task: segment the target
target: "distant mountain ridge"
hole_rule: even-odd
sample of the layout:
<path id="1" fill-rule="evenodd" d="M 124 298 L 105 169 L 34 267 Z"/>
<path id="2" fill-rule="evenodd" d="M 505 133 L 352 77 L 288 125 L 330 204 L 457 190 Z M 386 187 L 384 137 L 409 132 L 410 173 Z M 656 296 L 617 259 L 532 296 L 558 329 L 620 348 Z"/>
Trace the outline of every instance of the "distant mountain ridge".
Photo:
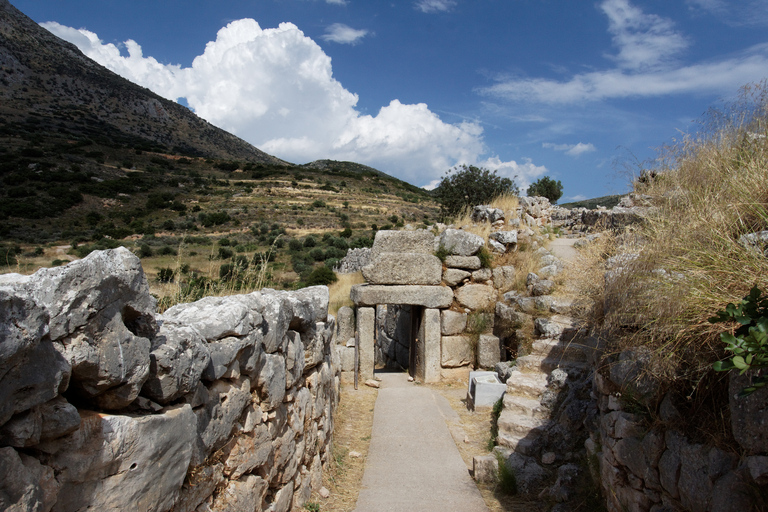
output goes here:
<path id="1" fill-rule="evenodd" d="M 5 0 L 0 0 L 0 130 L 9 136 L 29 123 L 31 115 L 38 130 L 50 130 L 82 136 L 107 138 L 110 142 L 136 145 L 143 141 L 149 145 L 182 154 L 276 165 L 287 163 L 258 149 L 245 141 L 203 120 L 187 108 L 154 93 L 123 78 L 86 57 L 72 44 L 64 41 L 44 29 Z"/>

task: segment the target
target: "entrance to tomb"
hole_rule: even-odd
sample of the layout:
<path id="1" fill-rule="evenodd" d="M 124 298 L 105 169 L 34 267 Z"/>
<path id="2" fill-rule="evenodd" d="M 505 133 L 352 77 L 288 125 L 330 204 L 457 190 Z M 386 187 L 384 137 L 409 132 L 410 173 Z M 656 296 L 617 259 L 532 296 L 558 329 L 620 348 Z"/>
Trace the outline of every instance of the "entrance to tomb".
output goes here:
<path id="1" fill-rule="evenodd" d="M 407 371 L 413 378 L 424 372 L 423 350 L 419 350 L 419 334 L 421 330 L 424 307 L 420 306 L 395 304 L 376 305 L 375 328 L 375 368 L 399 371 Z"/>

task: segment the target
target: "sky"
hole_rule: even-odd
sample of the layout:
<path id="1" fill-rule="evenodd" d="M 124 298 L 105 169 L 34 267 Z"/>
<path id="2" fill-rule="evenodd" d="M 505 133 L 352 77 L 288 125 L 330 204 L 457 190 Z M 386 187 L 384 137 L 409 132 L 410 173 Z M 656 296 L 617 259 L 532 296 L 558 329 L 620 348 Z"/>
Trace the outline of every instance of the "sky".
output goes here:
<path id="1" fill-rule="evenodd" d="M 628 192 L 631 175 L 661 147 L 698 130 L 704 113 L 734 99 L 743 85 L 762 81 L 768 74 L 768 0 L 387 0 L 11 0 L 12 4 L 53 33 L 77 45 L 88 56 L 126 78 L 191 108 L 197 115 L 284 160 L 299 164 L 325 158 L 363 163 L 419 186 L 432 187 L 457 164 L 479 165 L 514 179 L 522 190 L 544 175 L 563 182 L 563 202 Z"/>

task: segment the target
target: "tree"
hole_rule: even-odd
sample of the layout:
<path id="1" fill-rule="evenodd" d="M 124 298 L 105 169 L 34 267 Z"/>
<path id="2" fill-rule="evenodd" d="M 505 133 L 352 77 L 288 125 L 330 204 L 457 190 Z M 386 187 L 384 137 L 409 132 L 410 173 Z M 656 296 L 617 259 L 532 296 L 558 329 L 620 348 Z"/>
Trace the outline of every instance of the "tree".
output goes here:
<path id="1" fill-rule="evenodd" d="M 544 176 L 529 186 L 527 190 L 527 195 L 531 197 L 536 196 L 546 197 L 552 204 L 556 204 L 558 199 L 563 195 L 563 186 L 559 180 L 555 181 L 547 176 Z"/>
<path id="2" fill-rule="evenodd" d="M 448 217 L 459 215 L 465 208 L 488 203 L 495 198 L 504 194 L 518 194 L 519 190 L 513 179 L 505 178 L 498 176 L 496 171 L 491 171 L 487 169 L 473 166 L 462 165 L 449 170 L 434 191 L 434 195 L 440 204 L 443 216 Z"/>

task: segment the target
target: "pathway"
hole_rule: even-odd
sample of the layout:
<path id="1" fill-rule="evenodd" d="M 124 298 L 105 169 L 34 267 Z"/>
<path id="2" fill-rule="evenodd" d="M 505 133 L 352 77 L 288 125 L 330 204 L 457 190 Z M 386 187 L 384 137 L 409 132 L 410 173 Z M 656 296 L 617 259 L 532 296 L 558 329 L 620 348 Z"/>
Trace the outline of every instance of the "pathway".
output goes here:
<path id="1" fill-rule="evenodd" d="M 487 508 L 459 453 L 446 424 L 447 419 L 453 420 L 457 414 L 444 397 L 426 387 L 407 381 L 406 373 L 379 373 L 382 380 L 374 410 L 374 421 L 367 463 L 355 512 L 419 511 L 424 512 L 488 512 Z"/>
<path id="2" fill-rule="evenodd" d="M 578 252 L 573 246 L 578 239 L 574 238 L 564 238 L 560 237 L 550 241 L 548 248 L 551 253 L 558 258 L 566 262 L 575 260 L 578 254 Z"/>

